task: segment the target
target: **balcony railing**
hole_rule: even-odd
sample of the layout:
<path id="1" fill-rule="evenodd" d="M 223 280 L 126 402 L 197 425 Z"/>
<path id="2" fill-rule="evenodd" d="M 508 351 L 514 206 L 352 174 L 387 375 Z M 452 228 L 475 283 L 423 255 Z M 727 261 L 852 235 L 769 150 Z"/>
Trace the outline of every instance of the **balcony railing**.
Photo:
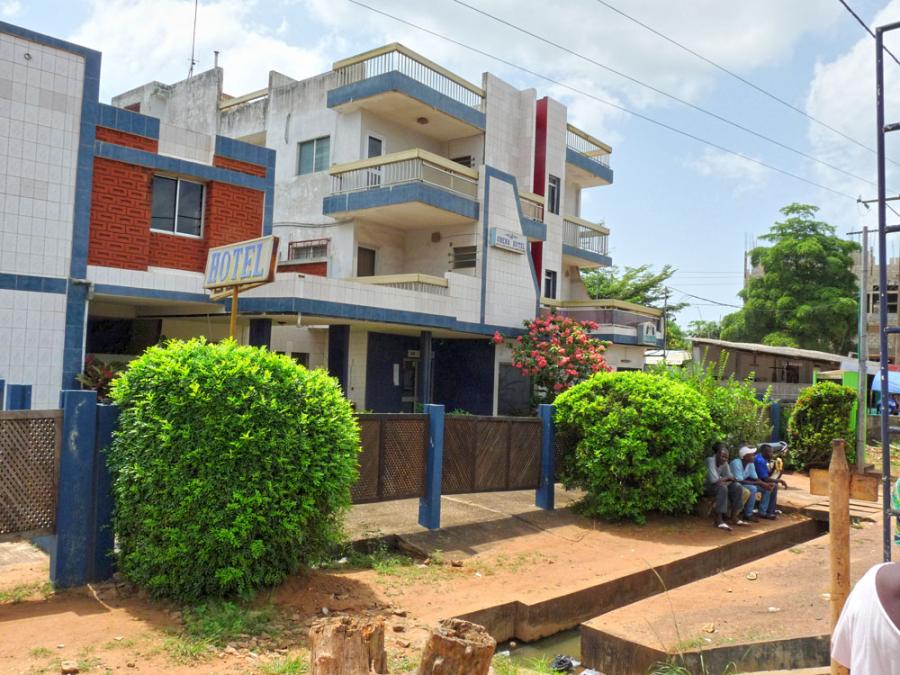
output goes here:
<path id="1" fill-rule="evenodd" d="M 397 43 L 389 45 L 337 62 L 332 66 L 338 77 L 338 86 L 344 86 L 393 71 L 399 72 L 424 85 L 476 110 L 483 111 L 485 95 L 484 90 L 445 69 L 413 51 Z"/>
<path id="2" fill-rule="evenodd" d="M 448 159 L 420 149 L 414 149 L 340 165 L 334 165 L 330 170 L 332 177 L 332 194 L 342 194 L 415 182 L 421 182 L 440 187 L 473 199 L 477 198 L 477 184 L 478 172 Z"/>
<path id="3" fill-rule="evenodd" d="M 526 218 L 540 222 L 544 222 L 544 197 L 528 192 L 520 191 L 519 196 L 522 214 Z"/>
<path id="4" fill-rule="evenodd" d="M 563 224 L 563 244 L 582 250 L 601 255 L 608 255 L 608 240 L 609 230 L 601 225 L 571 216 L 565 216 Z"/>
<path id="5" fill-rule="evenodd" d="M 609 160 L 611 151 L 611 147 L 570 124 L 568 124 L 566 138 L 567 147 L 584 156 L 606 167 L 609 167 Z"/>
<path id="6" fill-rule="evenodd" d="M 448 294 L 449 283 L 447 279 L 419 273 L 409 273 L 405 274 L 385 275 L 351 278 L 353 282 L 397 288 L 444 296 Z"/>
<path id="7" fill-rule="evenodd" d="M 579 300 L 560 300 L 541 298 L 541 304 L 555 312 L 570 316 L 577 320 L 591 320 L 603 326 L 616 326 L 633 328 L 650 322 L 659 330 L 662 312 L 658 309 L 646 307 L 623 301 L 611 299 Z"/>

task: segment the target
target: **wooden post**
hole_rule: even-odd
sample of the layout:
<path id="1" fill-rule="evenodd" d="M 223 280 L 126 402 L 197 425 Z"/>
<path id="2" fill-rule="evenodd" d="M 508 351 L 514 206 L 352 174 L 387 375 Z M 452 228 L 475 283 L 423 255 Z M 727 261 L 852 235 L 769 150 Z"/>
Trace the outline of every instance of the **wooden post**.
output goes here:
<path id="1" fill-rule="evenodd" d="M 417 675 L 487 675 L 491 666 L 491 662 L 497 643 L 482 626 L 458 619 L 445 619 L 440 622 L 438 628 L 433 630 L 424 648 Z"/>
<path id="2" fill-rule="evenodd" d="M 232 292 L 232 299 L 230 319 L 230 337 L 235 340 L 237 323 L 238 305 L 238 287 L 234 286 Z"/>
<path id="3" fill-rule="evenodd" d="M 369 623 L 345 616 L 318 620 L 312 626 L 309 633 L 309 640 L 311 655 L 311 675 L 366 675 L 387 673 L 387 659 L 384 644 L 384 621 L 380 618 Z"/>
<path id="4" fill-rule="evenodd" d="M 834 630 L 850 590 L 849 496 L 850 478 L 848 465 L 845 452 L 845 441 L 839 439 L 832 442 L 832 454 L 829 467 L 829 494 L 830 506 L 829 523 L 831 586 L 830 598 L 831 620 L 831 629 Z M 831 660 L 831 675 L 846 675 L 850 672 L 839 664 Z"/>

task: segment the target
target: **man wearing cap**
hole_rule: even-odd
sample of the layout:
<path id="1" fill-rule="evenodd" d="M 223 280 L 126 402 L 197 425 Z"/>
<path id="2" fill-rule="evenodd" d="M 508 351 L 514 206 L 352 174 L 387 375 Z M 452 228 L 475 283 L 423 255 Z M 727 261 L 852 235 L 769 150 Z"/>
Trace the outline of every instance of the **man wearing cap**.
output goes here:
<path id="1" fill-rule="evenodd" d="M 765 519 L 774 519 L 775 515 L 768 515 L 769 502 L 771 497 L 772 485 L 759 479 L 754 462 L 756 449 L 746 444 L 742 444 L 738 458 L 732 460 L 730 467 L 735 478 L 745 488 L 750 491 L 750 496 L 744 508 L 744 521 L 758 522 L 757 518 L 753 515 L 757 494 L 761 495 L 759 513 Z"/>

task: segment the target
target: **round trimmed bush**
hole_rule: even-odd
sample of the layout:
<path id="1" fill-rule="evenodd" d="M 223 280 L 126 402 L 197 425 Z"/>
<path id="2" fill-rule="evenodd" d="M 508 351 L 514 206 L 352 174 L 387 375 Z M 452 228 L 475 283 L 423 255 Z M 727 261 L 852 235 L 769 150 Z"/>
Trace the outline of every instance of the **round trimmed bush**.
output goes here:
<path id="1" fill-rule="evenodd" d="M 587 515 L 611 519 L 630 519 L 643 524 L 647 512 L 688 513 L 702 491 L 705 473 L 704 456 L 714 433 L 714 425 L 703 397 L 687 385 L 669 378 L 640 372 L 598 373 L 566 391 L 556 399 L 556 421 L 563 439 L 560 475 L 566 487 L 577 487 L 587 492 L 579 507 Z"/>
<path id="2" fill-rule="evenodd" d="M 828 466 L 831 458 L 831 444 L 834 439 L 843 439 L 848 442 L 847 449 L 848 461 L 852 464 L 855 460 L 855 452 L 851 427 L 851 416 L 856 395 L 853 389 L 832 382 L 824 381 L 802 390 L 792 410 L 787 429 L 788 443 L 788 459 L 791 466 L 805 469 Z"/>
<path id="3" fill-rule="evenodd" d="M 259 348 L 239 346 L 230 340 L 216 345 L 197 339 L 186 342 L 174 340 L 146 351 L 112 384 L 112 397 L 121 407 L 119 426 L 108 454 L 115 499 L 114 527 L 119 547 L 119 568 L 126 577 L 155 595 L 186 601 L 203 597 L 247 594 L 259 588 L 274 585 L 323 552 L 341 537 L 341 516 L 350 504 L 350 487 L 356 479 L 359 432 L 352 410 L 336 381 L 320 370 L 309 371 L 289 358 Z"/>

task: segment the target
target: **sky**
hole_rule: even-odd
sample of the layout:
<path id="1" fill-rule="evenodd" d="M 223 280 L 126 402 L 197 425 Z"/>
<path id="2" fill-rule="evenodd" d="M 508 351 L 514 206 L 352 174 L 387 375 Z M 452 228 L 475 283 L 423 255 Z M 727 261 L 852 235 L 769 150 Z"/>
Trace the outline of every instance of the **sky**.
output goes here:
<path id="1" fill-rule="evenodd" d="M 610 227 L 610 254 L 616 266 L 671 265 L 678 270 L 670 282 L 673 301 L 689 301 L 678 322 L 717 319 L 739 306 L 745 247 L 766 233 L 784 205 L 795 201 L 819 205 L 821 219 L 833 224 L 840 236 L 876 222 L 854 199 L 874 196 L 874 41 L 836 0 L 574 0 L 552 3 L 529 0 L 359 0 L 365 4 L 529 70 L 518 69 L 345 0 L 199 0 L 196 36 L 197 72 L 212 67 L 214 50 L 219 50 L 228 94 L 239 95 L 264 87 L 271 69 L 299 79 L 329 70 L 333 61 L 391 42 L 400 42 L 478 84 L 485 71 L 564 102 L 575 125 L 613 145 L 614 185 L 585 190 L 582 216 Z M 194 0 L 100 0 L 96 1 L 0 0 L 0 19 L 102 51 L 101 100 L 152 80 L 172 82 L 184 79 L 189 69 Z M 613 10 L 619 9 L 855 140 L 845 138 L 680 49 Z M 847 0 L 869 27 L 900 20 L 900 0 Z M 900 120 L 900 65 L 886 61 L 887 121 Z M 900 195 L 900 139 L 889 137 L 888 189 Z M 719 146 L 713 147 L 596 100 L 600 98 Z M 476 12 L 472 6 L 566 48 L 568 52 Z M 654 87 L 657 92 L 618 76 L 598 63 Z M 758 134 L 737 128 L 696 109 L 702 108 Z M 886 41 L 900 57 L 900 35 Z M 822 186 L 766 168 L 759 161 Z"/>

